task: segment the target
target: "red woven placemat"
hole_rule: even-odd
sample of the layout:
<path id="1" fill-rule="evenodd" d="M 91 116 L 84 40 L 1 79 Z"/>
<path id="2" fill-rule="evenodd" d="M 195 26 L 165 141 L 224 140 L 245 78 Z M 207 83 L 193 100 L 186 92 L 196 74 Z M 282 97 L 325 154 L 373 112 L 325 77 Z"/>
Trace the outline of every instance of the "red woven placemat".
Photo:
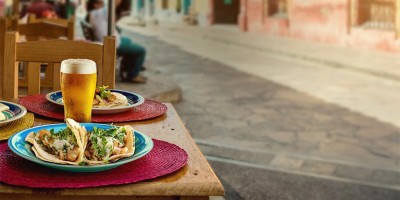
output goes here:
<path id="1" fill-rule="evenodd" d="M 153 139 L 154 145 L 153 149 L 144 157 L 116 168 L 102 172 L 88 173 L 77 173 L 60 171 L 42 166 L 19 157 L 10 150 L 5 142 L 0 144 L 0 182 L 2 182 L 13 185 L 25 186 L 33 188 L 79 188 L 126 184 L 151 179 L 171 173 L 183 167 L 187 163 L 188 155 L 183 149 L 173 144 L 163 141 Z"/>
<path id="2" fill-rule="evenodd" d="M 99 115 L 92 115 L 92 122 L 98 122 L 109 123 L 118 122 L 137 121 L 149 119 L 157 117 L 163 114 L 167 111 L 167 107 L 163 104 L 159 102 L 151 100 L 144 100 L 146 101 L 142 104 L 125 112 L 113 114 Z M 63 121 L 64 119 L 64 112 L 63 107 L 54 104 L 45 99 L 45 95 L 29 95 L 19 100 L 19 103 L 27 108 L 29 111 L 42 116 Z"/>

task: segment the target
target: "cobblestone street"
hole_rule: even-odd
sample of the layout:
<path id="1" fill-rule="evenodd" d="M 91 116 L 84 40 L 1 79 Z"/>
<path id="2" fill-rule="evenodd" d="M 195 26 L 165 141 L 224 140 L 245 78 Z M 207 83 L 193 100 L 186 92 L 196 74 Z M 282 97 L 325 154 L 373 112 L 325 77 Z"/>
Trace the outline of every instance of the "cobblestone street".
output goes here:
<path id="1" fill-rule="evenodd" d="M 263 199 L 263 194 L 274 194 L 256 190 L 242 189 L 248 183 L 224 177 L 235 169 L 246 173 L 251 168 L 267 170 L 263 172 L 255 170 L 251 176 L 264 176 L 276 171 L 292 174 L 296 180 L 300 180 L 298 190 L 303 182 L 319 183 L 319 178 L 328 179 L 323 182 L 343 181 L 352 183 L 355 190 L 348 189 L 344 194 L 332 194 L 331 198 L 354 199 L 368 190 L 376 194 L 356 199 L 398 199 L 399 195 L 400 175 L 399 171 L 400 157 L 399 147 L 400 141 L 400 128 L 374 119 L 282 85 L 251 75 L 239 71 L 227 65 L 186 52 L 178 47 L 166 43 L 155 38 L 131 33 L 123 32 L 145 46 L 148 51 L 148 64 L 151 73 L 156 73 L 172 80 L 182 88 L 183 98 L 175 107 L 195 140 L 210 161 L 217 173 L 232 190 L 227 189 L 227 195 L 235 199 Z M 314 194 L 300 195 L 301 199 L 318 199 L 318 195 L 324 193 L 324 188 Z M 271 63 L 285 65 L 305 65 L 289 61 L 271 59 Z M 297 191 L 294 187 L 285 198 L 272 195 L 273 199 L 291 199 Z M 269 187 L 270 182 L 264 186 L 259 180 L 253 183 L 259 188 Z M 248 195 L 258 193 L 259 197 Z"/>

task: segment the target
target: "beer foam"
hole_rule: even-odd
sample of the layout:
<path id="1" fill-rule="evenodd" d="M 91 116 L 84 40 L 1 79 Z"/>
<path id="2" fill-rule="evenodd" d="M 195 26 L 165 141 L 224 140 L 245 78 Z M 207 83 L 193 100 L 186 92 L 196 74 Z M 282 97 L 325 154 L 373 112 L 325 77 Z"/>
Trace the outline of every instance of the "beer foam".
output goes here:
<path id="1" fill-rule="evenodd" d="M 93 60 L 85 59 L 66 59 L 68 60 L 63 60 L 61 63 L 61 71 L 62 73 L 71 74 L 91 74 L 96 73 L 96 64 Z"/>

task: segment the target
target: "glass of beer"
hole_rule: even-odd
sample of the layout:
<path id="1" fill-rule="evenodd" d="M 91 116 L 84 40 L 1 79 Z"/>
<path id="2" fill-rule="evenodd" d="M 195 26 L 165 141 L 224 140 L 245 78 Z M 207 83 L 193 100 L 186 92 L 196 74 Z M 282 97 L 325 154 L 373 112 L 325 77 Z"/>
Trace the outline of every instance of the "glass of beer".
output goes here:
<path id="1" fill-rule="evenodd" d="M 96 64 L 94 61 L 86 59 L 68 59 L 61 62 L 61 81 L 60 81 L 62 93 L 62 98 L 64 106 L 64 114 L 65 118 L 71 118 L 78 122 L 91 122 L 91 114 L 94 94 L 95 92 L 97 78 L 96 75 Z"/>

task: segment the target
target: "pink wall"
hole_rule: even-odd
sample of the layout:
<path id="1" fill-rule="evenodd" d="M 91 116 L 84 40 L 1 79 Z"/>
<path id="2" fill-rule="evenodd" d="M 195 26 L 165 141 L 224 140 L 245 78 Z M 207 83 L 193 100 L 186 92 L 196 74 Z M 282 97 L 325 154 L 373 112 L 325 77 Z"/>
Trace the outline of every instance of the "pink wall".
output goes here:
<path id="1" fill-rule="evenodd" d="M 247 10 L 246 16 L 247 20 L 247 27 L 249 31 L 253 32 L 257 32 L 268 33 L 276 35 L 288 35 L 289 29 L 289 27 L 288 20 L 280 19 L 276 19 L 265 17 L 264 18 L 263 7 L 263 1 L 261 0 L 244 0 L 241 7 L 246 6 Z"/>
<path id="2" fill-rule="evenodd" d="M 267 18 L 265 19 L 264 20 L 264 24 L 263 22 L 264 27 L 263 31 L 266 33 L 276 35 L 287 36 L 290 34 L 289 29 L 289 20 L 285 19 L 277 19 L 271 18 Z"/>
<path id="3" fill-rule="evenodd" d="M 395 37 L 394 31 L 385 31 L 371 30 L 359 28 L 349 28 L 348 24 L 349 18 L 349 0 L 291 0 L 288 13 L 288 19 L 279 19 L 268 17 L 264 18 L 263 13 L 263 0 L 241 0 L 242 12 L 239 18 L 240 26 L 243 31 L 257 32 L 274 35 L 287 36 L 300 39 L 324 43 L 345 45 L 347 46 L 395 52 L 400 52 L 400 40 Z"/>
<path id="4" fill-rule="evenodd" d="M 360 48 L 369 49 L 376 49 L 389 52 L 399 52 L 400 54 L 400 40 L 396 40 L 395 32 L 391 31 L 387 31 L 368 29 L 356 28 L 352 28 L 347 42 L 348 46 L 356 47 Z"/>
<path id="5" fill-rule="evenodd" d="M 263 28 L 262 23 L 263 19 L 262 0 L 247 0 L 246 4 L 247 10 L 247 16 L 248 26 L 248 30 L 254 32 L 262 32 Z"/>
<path id="6" fill-rule="evenodd" d="M 299 0 L 293 0 L 290 10 L 290 35 L 297 38 L 301 38 L 309 40 L 327 43 L 342 43 L 345 41 L 340 37 L 347 34 L 348 10 L 348 0 L 309 0 L 305 1 Z"/>
<path id="7" fill-rule="evenodd" d="M 248 26 L 247 15 L 248 17 L 247 10 L 247 0 L 240 0 L 240 9 L 238 19 L 238 25 L 240 30 L 244 31 L 248 31 Z"/>

